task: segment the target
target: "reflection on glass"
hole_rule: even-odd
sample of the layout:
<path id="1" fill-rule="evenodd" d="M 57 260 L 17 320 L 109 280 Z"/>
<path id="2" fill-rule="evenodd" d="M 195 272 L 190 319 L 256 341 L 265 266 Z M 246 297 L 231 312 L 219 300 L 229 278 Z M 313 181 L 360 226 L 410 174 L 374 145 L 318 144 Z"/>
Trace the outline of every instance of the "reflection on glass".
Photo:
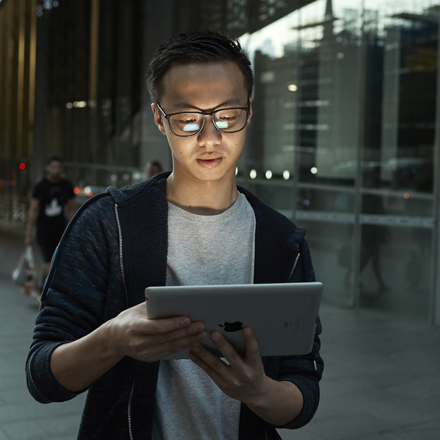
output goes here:
<path id="1" fill-rule="evenodd" d="M 424 320 L 426 321 L 428 313 L 429 297 L 429 282 L 431 275 L 429 260 L 432 242 L 432 230 L 423 228 L 407 228 L 370 225 L 368 231 L 364 230 L 362 238 L 362 263 L 360 302 L 361 307 L 376 309 L 406 317 Z M 372 237 L 378 247 L 371 245 Z"/>
<path id="2" fill-rule="evenodd" d="M 319 277 L 327 282 L 326 298 L 349 305 L 357 303 L 356 296 L 361 305 L 408 315 L 417 297 L 409 287 L 415 277 L 402 287 L 398 272 L 405 273 L 409 260 L 423 252 L 426 263 L 421 271 L 428 280 L 432 278 L 430 245 L 428 239 L 435 225 L 433 205 L 434 155 L 439 6 L 432 0 L 381 1 L 377 0 L 319 0 L 290 11 L 283 17 L 254 32 L 244 35 L 242 41 L 252 57 L 255 76 L 254 118 L 249 129 L 245 166 L 252 181 L 252 189 L 262 198 L 308 229 L 308 237 Z M 413 314 L 427 318 L 429 283 L 421 283 L 417 288 L 418 308 Z M 286 189 L 285 198 L 280 198 L 281 188 Z"/>

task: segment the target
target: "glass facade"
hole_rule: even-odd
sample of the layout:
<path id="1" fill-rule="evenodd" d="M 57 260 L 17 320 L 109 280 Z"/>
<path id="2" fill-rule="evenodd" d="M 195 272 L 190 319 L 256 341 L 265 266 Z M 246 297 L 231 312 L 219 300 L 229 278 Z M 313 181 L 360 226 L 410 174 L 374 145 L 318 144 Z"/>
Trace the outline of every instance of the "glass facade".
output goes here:
<path id="1" fill-rule="evenodd" d="M 226 0 L 222 2 L 161 0 L 161 7 L 149 0 L 134 0 L 130 2 L 89 0 L 38 2 L 36 97 L 33 164 L 38 171 L 43 157 L 60 153 L 67 162 L 67 175 L 88 195 L 111 185 L 120 187 L 143 179 L 143 167 L 148 160 L 159 160 L 166 170 L 172 166 L 168 145 L 153 123 L 150 102 L 143 80 L 149 58 L 160 43 L 180 32 L 202 29 L 222 30 L 239 39 L 251 57 L 255 74 L 254 113 L 243 155 L 238 162 L 237 182 L 251 190 L 260 198 L 306 229 L 318 279 L 325 284 L 325 300 L 344 307 L 360 307 L 439 324 L 440 312 L 439 142 L 438 137 L 439 120 L 437 87 L 440 1 L 426 0 Z"/>
<path id="2" fill-rule="evenodd" d="M 255 94 L 258 130 L 248 144 L 248 153 L 242 164 L 244 184 L 249 186 L 261 197 L 306 227 L 318 278 L 325 283 L 326 298 L 337 304 L 370 308 L 394 314 L 427 320 L 435 314 L 437 241 L 436 221 L 437 199 L 434 191 L 436 142 L 437 64 L 439 7 L 431 1 L 367 1 L 323 0 L 309 3 L 260 30 L 246 36 L 248 50 L 252 53 L 257 84 Z"/>
<path id="3" fill-rule="evenodd" d="M 369 1 L 323 0 L 310 2 L 257 31 L 245 35 L 246 46 L 253 57 L 256 80 L 254 127 L 247 146 L 247 154 L 241 162 L 243 184 L 296 222 L 306 227 L 318 278 L 324 283 L 326 300 L 345 306 L 358 306 L 423 320 L 435 320 L 437 261 L 437 205 L 436 130 L 438 25 L 440 6 L 431 1 Z"/>

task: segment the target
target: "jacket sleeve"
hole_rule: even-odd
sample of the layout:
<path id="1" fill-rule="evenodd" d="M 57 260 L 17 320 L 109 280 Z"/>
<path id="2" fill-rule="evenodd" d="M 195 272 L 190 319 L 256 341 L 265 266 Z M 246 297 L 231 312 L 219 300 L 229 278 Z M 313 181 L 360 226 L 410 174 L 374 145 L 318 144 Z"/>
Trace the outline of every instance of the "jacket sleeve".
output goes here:
<path id="1" fill-rule="evenodd" d="M 322 376 L 324 365 L 323 361 L 319 354 L 320 346 L 320 340 L 319 335 L 323 332 L 319 316 L 316 321 L 316 330 L 312 352 L 307 355 L 299 356 L 281 357 L 277 379 L 280 381 L 287 381 L 291 382 L 297 386 L 303 395 L 303 407 L 299 415 L 292 421 L 282 426 L 275 426 L 279 428 L 295 429 L 306 425 L 313 417 L 318 407 L 320 397 L 319 382 Z M 297 266 L 293 275 L 292 282 L 310 282 L 315 281 L 315 277 L 311 260 L 310 252 L 305 241 L 300 245 L 301 257 L 298 262 Z"/>
<path id="2" fill-rule="evenodd" d="M 77 213 L 63 235 L 52 262 L 52 267 L 42 295 L 41 309 L 37 316 L 32 342 L 26 364 L 26 372 L 28 389 L 34 398 L 41 403 L 58 402 L 69 400 L 80 393 L 68 391 L 57 382 L 51 371 L 50 360 L 52 353 L 58 346 L 78 339 L 90 333 L 102 324 L 112 255 L 115 251 L 110 248 L 109 244 L 117 231 L 111 211 L 106 215 L 102 215 L 102 211 L 111 209 L 112 205 L 108 196 L 91 204 L 88 208 Z M 101 210 L 101 216 L 96 214 Z"/>

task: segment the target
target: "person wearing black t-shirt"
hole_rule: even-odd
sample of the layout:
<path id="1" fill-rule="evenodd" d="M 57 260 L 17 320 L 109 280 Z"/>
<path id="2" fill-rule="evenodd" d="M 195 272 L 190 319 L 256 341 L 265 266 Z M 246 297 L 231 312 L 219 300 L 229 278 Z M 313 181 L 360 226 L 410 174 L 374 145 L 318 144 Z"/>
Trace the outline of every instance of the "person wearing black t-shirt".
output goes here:
<path id="1" fill-rule="evenodd" d="M 53 156 L 47 160 L 45 170 L 47 176 L 34 187 L 29 210 L 25 241 L 26 246 L 32 244 L 33 229 L 36 224 L 36 238 L 42 252 L 44 261 L 42 277 L 43 284 L 50 270 L 51 259 L 67 224 L 73 216 L 74 212 L 73 199 L 75 195 L 72 182 L 61 177 L 63 167 L 61 158 L 57 156 Z"/>

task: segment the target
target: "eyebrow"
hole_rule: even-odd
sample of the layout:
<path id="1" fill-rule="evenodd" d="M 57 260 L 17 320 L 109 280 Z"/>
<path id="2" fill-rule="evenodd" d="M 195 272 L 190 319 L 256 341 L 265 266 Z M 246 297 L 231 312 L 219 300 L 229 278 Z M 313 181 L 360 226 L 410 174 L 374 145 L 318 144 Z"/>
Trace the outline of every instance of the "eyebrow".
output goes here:
<path id="1" fill-rule="evenodd" d="M 179 110 L 186 111 L 184 110 L 193 111 L 198 111 L 202 112 L 206 111 L 197 107 L 189 103 L 181 101 L 178 101 L 173 103 L 170 107 L 174 110 Z M 241 102 L 238 98 L 234 98 L 225 101 L 222 103 L 216 106 L 215 109 L 223 107 L 232 106 L 241 106 Z"/>

